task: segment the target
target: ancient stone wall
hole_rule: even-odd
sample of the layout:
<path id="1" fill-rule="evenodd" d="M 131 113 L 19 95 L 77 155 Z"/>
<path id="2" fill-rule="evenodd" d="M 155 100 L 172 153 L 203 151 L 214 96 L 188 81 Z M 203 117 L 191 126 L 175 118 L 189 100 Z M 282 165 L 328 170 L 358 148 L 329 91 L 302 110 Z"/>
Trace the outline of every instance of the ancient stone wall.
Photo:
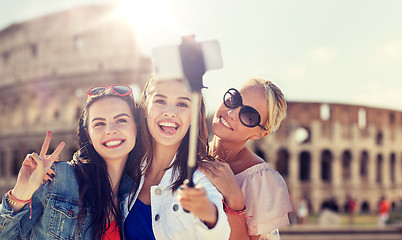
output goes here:
<path id="1" fill-rule="evenodd" d="M 287 182 L 295 207 L 300 197 L 305 196 L 310 200 L 313 211 L 317 213 L 325 201 L 334 196 L 341 210 L 346 202 L 346 197 L 350 196 L 357 199 L 358 209 L 363 212 L 376 212 L 377 204 L 381 196 L 385 196 L 394 203 L 398 203 L 402 195 L 402 112 L 398 111 L 362 106 L 339 104 L 303 102 L 289 102 L 287 116 L 278 131 L 259 141 L 255 142 L 249 145 L 270 163 L 282 174 Z"/>

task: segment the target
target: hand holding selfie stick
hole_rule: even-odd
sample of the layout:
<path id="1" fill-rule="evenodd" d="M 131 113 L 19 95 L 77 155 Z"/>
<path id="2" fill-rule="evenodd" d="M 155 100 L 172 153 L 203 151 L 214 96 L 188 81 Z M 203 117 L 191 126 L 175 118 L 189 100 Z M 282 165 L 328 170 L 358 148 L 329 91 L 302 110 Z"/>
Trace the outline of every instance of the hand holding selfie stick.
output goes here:
<path id="1" fill-rule="evenodd" d="M 191 123 L 189 141 L 188 173 L 187 177 L 189 181 L 188 186 L 194 187 L 193 178 L 193 174 L 196 168 L 197 146 L 199 117 L 201 93 L 201 89 L 204 87 L 202 82 L 203 76 L 207 70 L 221 68 L 222 66 L 222 62 L 219 45 L 216 40 L 207 41 L 199 43 L 195 41 L 195 35 L 182 36 L 182 43 L 178 46 L 163 47 L 153 49 L 153 60 L 155 71 L 158 75 L 159 79 L 163 79 L 165 80 L 183 78 L 187 79 L 192 92 L 191 119 Z"/>
<path id="2" fill-rule="evenodd" d="M 182 37 L 182 43 L 179 47 L 182 66 L 183 72 L 186 79 L 187 79 L 192 91 L 191 116 L 191 123 L 189 141 L 189 149 L 187 177 L 189 181 L 188 186 L 190 187 L 194 187 L 193 174 L 196 168 L 197 146 L 199 118 L 201 91 L 203 87 L 202 80 L 203 76 L 206 71 L 202 49 L 201 44 L 196 42 L 193 35 L 189 36 Z"/>

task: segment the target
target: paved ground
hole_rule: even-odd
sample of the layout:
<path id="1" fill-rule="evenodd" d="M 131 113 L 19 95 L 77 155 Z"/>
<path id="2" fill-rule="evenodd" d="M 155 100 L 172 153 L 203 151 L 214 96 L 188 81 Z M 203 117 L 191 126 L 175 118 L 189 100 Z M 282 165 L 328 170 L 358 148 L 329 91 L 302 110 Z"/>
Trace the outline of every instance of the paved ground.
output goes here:
<path id="1" fill-rule="evenodd" d="M 332 228 L 328 227 L 325 228 L 323 227 L 311 225 L 312 226 L 292 226 L 285 228 L 281 230 L 281 240 L 402 240 L 402 226 L 388 226 L 382 229 L 347 227 Z"/>

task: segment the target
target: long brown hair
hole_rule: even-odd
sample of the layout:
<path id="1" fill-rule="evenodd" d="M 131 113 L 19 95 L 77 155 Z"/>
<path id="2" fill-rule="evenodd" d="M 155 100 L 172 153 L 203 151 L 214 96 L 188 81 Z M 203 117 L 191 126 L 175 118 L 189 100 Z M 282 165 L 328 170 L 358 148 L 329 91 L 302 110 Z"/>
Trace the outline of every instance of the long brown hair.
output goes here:
<path id="1" fill-rule="evenodd" d="M 132 96 L 120 96 L 107 89 L 104 93 L 88 97 L 84 109 L 80 118 L 77 133 L 79 149 L 75 154 L 71 163 L 74 168 L 75 173 L 79 186 L 79 203 L 80 209 L 78 215 L 78 224 L 80 230 L 87 214 L 91 214 L 91 221 L 85 232 L 92 226 L 92 238 L 97 239 L 104 234 L 110 226 L 110 213 L 117 221 L 123 218 L 118 206 L 115 206 L 112 188 L 110 178 L 107 171 L 107 166 L 105 161 L 96 151 L 90 141 L 88 133 L 88 111 L 91 105 L 98 100 L 110 97 L 117 97 L 123 99 L 129 106 L 135 121 L 138 130 L 139 129 L 138 110 L 134 103 Z M 140 168 L 135 165 L 137 156 L 141 156 L 141 150 L 136 145 L 133 150 L 129 153 L 124 172 L 134 180 L 135 169 Z M 133 185 L 131 191 L 133 191 L 137 185 Z M 139 138 L 139 131 L 137 131 L 137 141 Z M 118 223 L 121 227 L 121 222 Z"/>
<path id="2" fill-rule="evenodd" d="M 153 159 L 153 152 L 154 148 L 151 134 L 148 129 L 146 118 L 146 113 L 148 105 L 149 96 L 151 92 L 152 87 L 157 83 L 157 79 L 155 77 L 151 77 L 146 84 L 142 92 L 139 103 L 140 115 L 140 126 L 147 126 L 140 129 L 141 135 L 140 145 L 145 152 L 144 156 L 138 164 L 141 166 L 146 160 L 147 164 L 144 169 L 137 169 L 134 180 L 139 184 L 142 174 L 143 176 L 151 164 Z M 183 183 L 187 176 L 187 175 L 189 144 L 189 130 L 188 130 L 181 143 L 176 154 L 176 159 L 169 168 L 173 168 L 173 172 L 172 177 L 176 175 L 177 171 L 179 177 L 171 184 L 170 188 L 174 191 Z M 199 125 L 196 163 L 197 167 L 204 159 L 208 159 L 212 158 L 208 154 L 208 132 L 206 122 L 206 110 L 203 98 L 201 96 L 201 102 L 199 116 Z M 180 82 L 184 80 L 176 79 Z"/>

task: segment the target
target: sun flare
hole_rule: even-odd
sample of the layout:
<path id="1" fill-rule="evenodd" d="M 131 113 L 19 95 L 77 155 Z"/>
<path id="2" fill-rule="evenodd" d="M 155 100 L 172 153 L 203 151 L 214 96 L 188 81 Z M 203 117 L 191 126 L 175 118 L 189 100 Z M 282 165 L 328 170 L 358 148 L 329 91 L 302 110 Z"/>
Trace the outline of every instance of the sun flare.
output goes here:
<path id="1" fill-rule="evenodd" d="M 179 25 L 174 20 L 173 16 L 170 15 L 169 7 L 166 0 L 121 0 L 115 13 L 128 20 L 133 27 L 136 34 L 138 40 L 143 43 L 150 42 L 154 41 L 154 38 L 158 38 L 161 35 L 167 33 L 173 33 L 180 37 L 181 30 Z"/>

